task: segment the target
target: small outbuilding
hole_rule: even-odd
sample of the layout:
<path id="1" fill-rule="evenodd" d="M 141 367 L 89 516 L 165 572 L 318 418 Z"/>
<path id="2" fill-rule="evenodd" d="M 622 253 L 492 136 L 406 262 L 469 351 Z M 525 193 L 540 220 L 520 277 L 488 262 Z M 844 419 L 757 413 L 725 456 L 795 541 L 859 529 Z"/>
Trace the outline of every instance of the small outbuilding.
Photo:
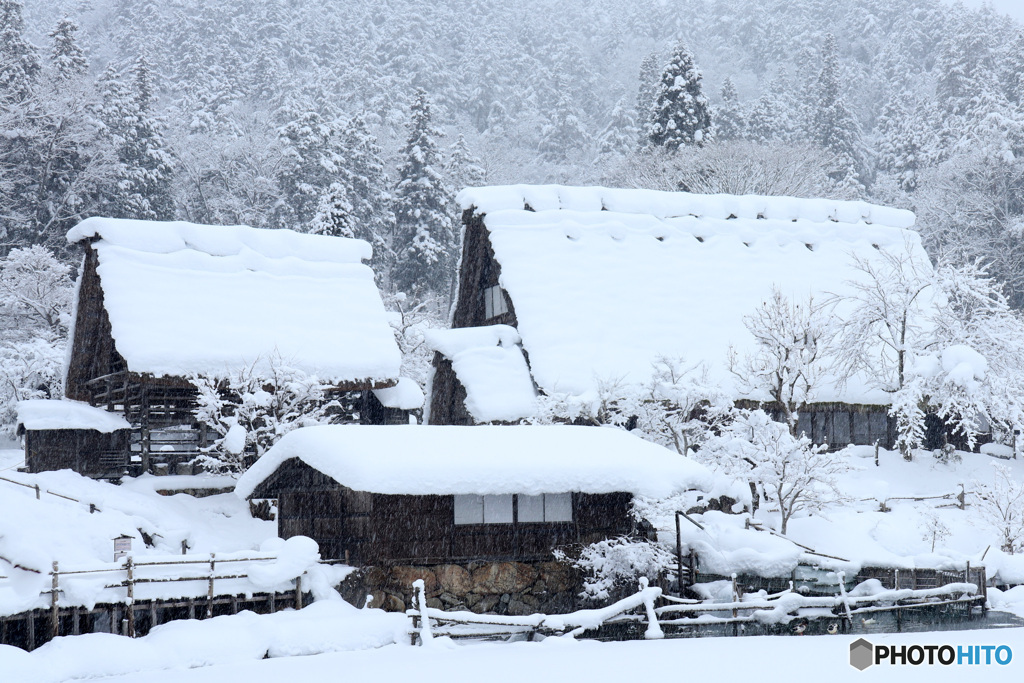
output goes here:
<path id="1" fill-rule="evenodd" d="M 437 596 L 448 595 L 446 606 L 476 607 L 473 599 L 497 590 L 498 594 L 513 595 L 531 610 L 539 606 L 522 596 L 544 594 L 555 572 L 564 577 L 566 569 L 553 563 L 555 548 L 593 542 L 639 531 L 630 507 L 633 496 L 665 497 L 682 490 L 708 488 L 711 476 L 703 466 L 619 429 L 566 426 L 350 426 L 307 427 L 288 434 L 239 479 L 235 493 L 245 498 L 277 498 L 280 536 L 306 535 L 319 542 L 323 558 L 336 558 L 363 569 L 364 589 L 380 597 L 382 588 L 392 588 L 396 601 L 407 597 L 409 577 L 425 575 Z M 573 602 L 577 586 L 563 586 L 562 603 Z"/>
<path id="2" fill-rule="evenodd" d="M 122 476 L 129 463 L 130 451 L 129 436 L 131 425 L 120 415 L 78 401 L 37 399 L 20 401 L 17 406 L 17 436 L 24 438 L 25 466 L 31 473 L 63 469 L 70 469 L 89 476 L 100 478 Z"/>

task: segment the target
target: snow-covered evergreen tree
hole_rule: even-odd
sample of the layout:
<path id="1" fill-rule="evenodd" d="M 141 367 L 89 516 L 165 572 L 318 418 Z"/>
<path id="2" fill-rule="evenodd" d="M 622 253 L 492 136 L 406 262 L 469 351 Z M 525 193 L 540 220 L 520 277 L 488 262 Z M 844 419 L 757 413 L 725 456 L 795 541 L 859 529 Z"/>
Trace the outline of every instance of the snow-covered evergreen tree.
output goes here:
<path id="1" fill-rule="evenodd" d="M 467 187 L 478 187 L 486 184 L 486 171 L 480 158 L 472 154 L 464 135 L 460 133 L 453 144 L 449 147 L 444 169 L 444 175 L 450 188 L 456 192 Z M 455 217 L 461 221 L 461 216 Z"/>
<path id="2" fill-rule="evenodd" d="M 24 33 L 23 4 L 20 0 L 0 0 L 0 104 L 10 106 L 24 101 L 31 93 L 41 69 L 38 59 L 36 48 L 26 41 Z"/>
<path id="3" fill-rule="evenodd" d="M 354 221 L 352 204 L 349 198 L 349 190 L 340 181 L 331 184 L 321 198 L 316 213 L 309 226 L 308 233 L 353 238 L 355 234 L 353 227 Z"/>
<path id="4" fill-rule="evenodd" d="M 403 158 L 395 191 L 396 230 L 394 247 L 397 257 L 394 273 L 394 285 L 398 290 L 415 295 L 431 292 L 446 295 L 451 281 L 456 245 L 448 208 L 450 193 L 441 174 L 441 162 L 437 142 L 441 135 L 432 122 L 430 101 L 425 91 L 418 89 L 414 95 L 408 141 L 402 151 Z"/>
<path id="5" fill-rule="evenodd" d="M 597 140 L 599 154 L 624 156 L 636 150 L 639 132 L 634 115 L 634 109 L 630 106 L 628 98 L 624 97 L 619 99 L 611 113 L 609 122 L 599 134 Z"/>
<path id="6" fill-rule="evenodd" d="M 744 138 L 746 133 L 746 122 L 743 109 L 739 101 L 738 94 L 731 77 L 727 77 L 722 85 L 721 96 L 722 102 L 714 111 L 716 137 L 720 140 L 726 141 Z"/>
<path id="7" fill-rule="evenodd" d="M 56 73 L 57 79 L 62 81 L 82 76 L 86 71 L 88 65 L 84 53 L 77 42 L 76 35 L 79 28 L 75 22 L 65 17 L 60 21 L 56 27 L 49 35 L 52 41 L 50 59 Z"/>
<path id="8" fill-rule="evenodd" d="M 826 37 L 821 53 L 822 67 L 817 80 L 811 131 L 811 138 L 820 146 L 835 156 L 840 167 L 834 175 L 836 181 L 848 187 L 855 188 L 862 185 L 861 170 L 861 134 L 860 127 L 852 113 L 844 103 L 840 81 L 840 69 L 835 38 L 830 32 Z"/>
<path id="9" fill-rule="evenodd" d="M 652 52 L 645 57 L 640 66 L 635 119 L 637 124 L 640 147 L 647 146 L 647 126 L 654 111 L 654 105 L 656 101 L 662 71 L 659 57 L 657 53 Z"/>
<path id="10" fill-rule="evenodd" d="M 281 227 L 300 228 L 310 224 L 317 212 L 321 197 L 334 178 L 341 172 L 342 154 L 334 126 L 323 118 L 318 112 L 306 108 L 287 112 L 289 119 L 279 130 L 279 137 L 284 149 L 284 159 L 277 175 L 277 181 L 282 193 L 282 201 L 276 211 L 276 222 Z"/>
<path id="11" fill-rule="evenodd" d="M 713 131 L 709 104 L 702 91 L 702 77 L 694 62 L 693 57 L 684 43 L 680 42 L 675 49 L 669 62 L 662 73 L 651 114 L 646 127 L 647 139 L 650 145 L 674 149 L 687 144 L 704 144 L 712 139 Z"/>
<path id="12" fill-rule="evenodd" d="M 564 162 L 574 153 L 579 151 L 591 141 L 591 135 L 583 121 L 583 115 L 580 109 L 562 88 L 558 87 L 557 99 L 553 108 L 548 112 L 546 120 L 542 127 L 538 149 L 543 158 L 556 162 Z"/>

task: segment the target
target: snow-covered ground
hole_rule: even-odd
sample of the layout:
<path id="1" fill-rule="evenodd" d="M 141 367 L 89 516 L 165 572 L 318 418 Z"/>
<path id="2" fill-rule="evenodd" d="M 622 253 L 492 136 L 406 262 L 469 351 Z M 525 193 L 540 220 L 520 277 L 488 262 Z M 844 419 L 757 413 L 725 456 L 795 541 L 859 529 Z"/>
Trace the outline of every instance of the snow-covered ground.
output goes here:
<path id="1" fill-rule="evenodd" d="M 683 523 L 684 539 L 703 551 L 702 566 L 705 571 L 726 574 L 733 572 L 780 576 L 788 575 L 800 561 L 813 561 L 851 576 L 864 566 L 963 570 L 968 561 L 974 567 L 985 564 L 989 578 L 996 577 L 1000 583 L 1024 583 L 1024 555 L 1008 555 L 1001 552 L 998 532 L 987 524 L 978 507 L 975 492 L 980 484 L 992 484 L 998 466 L 1008 467 L 1017 481 L 1024 481 L 1024 459 L 1000 459 L 985 454 L 960 452 L 961 461 L 943 465 L 928 452 L 918 451 L 913 462 L 905 462 L 899 453 L 881 450 L 877 468 L 872 447 L 853 447 L 849 452 L 850 471 L 840 477 L 838 484 L 845 500 L 832 505 L 822 514 L 796 516 L 790 520 L 787 537 L 816 551 L 849 560 L 841 562 L 804 554 L 798 546 L 766 533 L 746 530 L 743 516 L 709 512 L 699 517 L 706 530 Z M 656 521 L 664 540 L 675 541 L 674 518 L 667 516 Z M 778 530 L 778 513 L 763 509 L 756 514 L 756 519 Z M 963 485 L 966 509 L 958 509 L 956 497 Z M 734 486 L 730 493 L 736 497 L 749 496 L 743 487 Z M 949 495 L 946 499 L 899 500 Z M 890 511 L 880 511 L 883 502 Z"/>
<path id="2" fill-rule="evenodd" d="M 0 645 L 0 670 L 8 683 L 51 683 L 88 678 L 125 683 L 193 683 L 235 681 L 278 683 L 283 680 L 409 681 L 439 679 L 449 683 L 486 681 L 490 683 L 557 680 L 608 681 L 684 679 L 787 681 L 826 676 L 831 680 L 877 681 L 940 680 L 1020 680 L 1024 657 L 1024 628 L 956 632 L 873 635 L 870 642 L 885 645 L 1008 645 L 1015 655 L 1008 665 L 896 666 L 876 665 L 862 673 L 849 665 L 849 647 L 856 636 L 707 638 L 609 643 L 552 637 L 536 643 L 456 643 L 442 639 L 430 647 L 410 647 L 403 637 L 406 617 L 374 610 L 357 610 L 338 601 L 324 601 L 297 612 L 258 617 L 247 613 L 200 622 L 176 622 L 158 627 L 149 637 L 134 640 L 103 634 L 58 639 L 31 653 Z"/>

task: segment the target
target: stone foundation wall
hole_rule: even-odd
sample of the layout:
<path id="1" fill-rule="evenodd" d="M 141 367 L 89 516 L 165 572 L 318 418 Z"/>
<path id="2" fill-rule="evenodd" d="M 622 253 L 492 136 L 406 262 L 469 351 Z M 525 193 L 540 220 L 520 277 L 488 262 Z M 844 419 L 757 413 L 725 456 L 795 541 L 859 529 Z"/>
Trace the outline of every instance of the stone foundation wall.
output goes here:
<path id="1" fill-rule="evenodd" d="M 366 567 L 350 574 L 340 587 L 342 595 L 353 604 L 361 607 L 367 595 L 373 595 L 371 606 L 391 611 L 402 611 L 414 605 L 412 582 L 418 579 L 424 579 L 428 607 L 451 611 L 468 610 L 478 613 L 525 615 L 541 612 L 548 614 L 567 613 L 579 608 L 578 595 L 582 588 L 582 580 L 579 571 L 567 564 L 552 561 L 535 563 L 507 562 L 474 562 L 467 565 L 453 564 L 422 566 Z"/>

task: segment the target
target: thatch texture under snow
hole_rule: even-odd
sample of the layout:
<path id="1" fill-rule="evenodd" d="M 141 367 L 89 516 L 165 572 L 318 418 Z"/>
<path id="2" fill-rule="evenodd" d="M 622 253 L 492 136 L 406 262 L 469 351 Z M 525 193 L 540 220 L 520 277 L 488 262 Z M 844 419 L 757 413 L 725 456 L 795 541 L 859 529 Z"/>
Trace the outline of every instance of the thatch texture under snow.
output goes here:
<path id="1" fill-rule="evenodd" d="M 481 216 L 501 272 L 499 283 L 513 301 L 518 329 L 534 381 L 546 393 L 586 394 L 604 380 L 643 382 L 650 378 L 652 363 L 660 356 L 683 357 L 690 362 L 706 361 L 712 378 L 728 386 L 736 385 L 725 361 L 730 345 L 743 355 L 755 344 L 742 319 L 770 296 L 774 284 L 797 301 L 850 292 L 850 281 L 865 278 L 854 266 L 854 256 L 873 261 L 880 258 L 880 249 L 905 255 L 923 270 L 931 268 L 910 212 L 857 202 L 771 197 L 698 195 L 641 190 L 545 186 L 467 188 L 458 195 L 459 206 Z M 824 387 L 815 400 L 883 404 L 890 399 L 855 376 L 844 388 Z"/>
<path id="2" fill-rule="evenodd" d="M 98 257 L 98 273 L 116 347 L 132 372 L 164 376 L 208 375 L 221 376 L 279 357 L 286 363 L 331 382 L 363 381 L 390 382 L 398 378 L 400 355 L 370 268 L 362 262 L 372 256 L 369 244 L 359 240 L 235 226 L 209 226 L 178 222 L 161 222 L 90 218 L 68 232 L 69 243 L 91 240 Z"/>

